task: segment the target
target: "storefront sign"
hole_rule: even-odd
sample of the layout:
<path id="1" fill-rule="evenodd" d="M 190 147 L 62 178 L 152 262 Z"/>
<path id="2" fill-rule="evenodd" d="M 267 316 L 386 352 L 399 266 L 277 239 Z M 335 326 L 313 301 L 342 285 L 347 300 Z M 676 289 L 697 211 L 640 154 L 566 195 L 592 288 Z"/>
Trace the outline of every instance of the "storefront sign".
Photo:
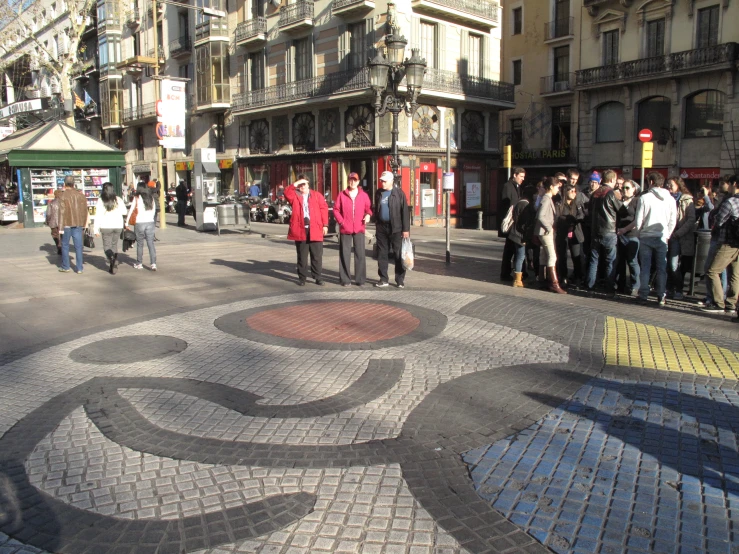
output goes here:
<path id="1" fill-rule="evenodd" d="M 472 183 L 466 183 L 466 208 L 468 209 L 481 208 L 481 183 L 476 182 Z"/>
<path id="2" fill-rule="evenodd" d="M 293 168 L 296 173 L 299 173 L 312 172 L 313 168 L 313 167 L 311 163 L 295 163 L 294 165 L 293 163 Z"/>
<path id="3" fill-rule="evenodd" d="M 470 162 L 464 162 L 464 170 L 469 171 L 479 171 L 482 169 L 482 165 L 480 163 Z"/>
<path id="4" fill-rule="evenodd" d="M 564 148 L 562 149 L 545 149 L 518 151 L 513 151 L 513 163 L 534 165 L 539 164 L 547 164 L 564 163 L 572 161 L 570 148 Z"/>
<path id="5" fill-rule="evenodd" d="M 233 165 L 233 160 L 218 160 L 218 164 L 220 169 L 232 169 Z"/>
<path id="6" fill-rule="evenodd" d="M 720 173 L 719 168 L 682 168 L 680 171 L 680 177 L 684 179 L 718 179 L 721 177 Z"/>
<path id="7" fill-rule="evenodd" d="M 133 164 L 132 169 L 132 170 L 134 174 L 139 173 L 151 173 L 151 164 L 148 162 L 144 163 L 139 163 Z"/>
<path id="8" fill-rule="evenodd" d="M 436 170 L 436 164 L 434 163 L 426 162 L 420 164 L 419 169 L 420 172 L 435 172 Z"/>
<path id="9" fill-rule="evenodd" d="M 0 140 L 1 140 L 5 138 L 14 132 L 14 128 L 13 127 L 5 126 L 0 126 Z"/>
<path id="10" fill-rule="evenodd" d="M 181 81 L 175 81 L 164 78 L 161 82 L 161 99 L 157 104 L 157 121 L 156 132 L 159 143 L 163 148 L 185 150 L 186 108 L 186 83 Z"/>
<path id="11" fill-rule="evenodd" d="M 176 171 L 192 171 L 194 168 L 194 162 L 177 162 L 176 161 L 175 166 Z"/>
<path id="12" fill-rule="evenodd" d="M 0 108 L 0 119 L 7 118 L 20 113 L 24 113 L 43 110 L 42 99 L 38 98 L 39 99 L 34 99 L 17 102 L 8 105 L 4 107 Z"/>

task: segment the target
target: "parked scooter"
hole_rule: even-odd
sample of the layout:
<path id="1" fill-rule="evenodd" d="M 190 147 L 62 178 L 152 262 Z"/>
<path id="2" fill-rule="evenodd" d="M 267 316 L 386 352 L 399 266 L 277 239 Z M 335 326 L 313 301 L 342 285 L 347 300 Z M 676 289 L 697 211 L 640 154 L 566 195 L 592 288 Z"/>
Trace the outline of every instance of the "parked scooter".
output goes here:
<path id="1" fill-rule="evenodd" d="M 282 224 L 289 221 L 291 213 L 291 209 L 284 197 L 282 197 L 277 199 L 274 203 L 270 204 L 268 214 L 267 222 L 276 222 Z"/>
<path id="2" fill-rule="evenodd" d="M 256 220 L 257 221 L 269 222 L 269 210 L 271 202 L 268 198 L 264 198 L 260 203 L 257 209 Z"/>

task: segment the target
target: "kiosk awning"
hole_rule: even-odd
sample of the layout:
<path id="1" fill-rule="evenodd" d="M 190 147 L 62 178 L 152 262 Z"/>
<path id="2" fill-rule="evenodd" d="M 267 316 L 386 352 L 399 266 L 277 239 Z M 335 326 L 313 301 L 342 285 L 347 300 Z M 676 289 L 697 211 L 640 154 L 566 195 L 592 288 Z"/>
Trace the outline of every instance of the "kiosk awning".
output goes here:
<path id="1" fill-rule="evenodd" d="M 207 161 L 203 161 L 202 164 L 204 173 L 216 173 L 216 174 L 220 173 L 220 169 L 217 163 L 215 162 Z"/>

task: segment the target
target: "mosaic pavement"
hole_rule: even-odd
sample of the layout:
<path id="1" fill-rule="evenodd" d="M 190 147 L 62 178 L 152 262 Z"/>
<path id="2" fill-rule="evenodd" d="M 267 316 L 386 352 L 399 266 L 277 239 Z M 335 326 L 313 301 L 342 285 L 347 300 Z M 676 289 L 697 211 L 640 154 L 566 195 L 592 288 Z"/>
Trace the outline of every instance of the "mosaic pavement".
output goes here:
<path id="1" fill-rule="evenodd" d="M 518 298 L 408 290 L 297 294 L 226 304 L 121 327 L 42 350 L 0 366 L 4 402 L 0 407 L 0 552 L 394 552 L 679 552 L 735 552 L 737 516 L 736 398 L 736 357 L 727 343 L 657 326 L 655 321 L 608 318 L 591 309 L 559 306 Z M 636 351 L 623 346 L 624 331 L 643 338 Z M 631 371 L 628 378 L 610 378 L 621 368 Z"/>

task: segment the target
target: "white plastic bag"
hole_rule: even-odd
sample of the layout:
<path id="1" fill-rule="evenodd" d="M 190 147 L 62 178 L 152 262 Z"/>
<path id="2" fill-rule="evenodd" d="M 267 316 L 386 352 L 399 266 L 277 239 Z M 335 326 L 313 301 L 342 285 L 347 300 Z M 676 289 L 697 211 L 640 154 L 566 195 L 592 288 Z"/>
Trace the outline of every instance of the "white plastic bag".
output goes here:
<path id="1" fill-rule="evenodd" d="M 410 238 L 406 237 L 402 239 L 401 257 L 404 269 L 409 270 L 413 270 L 414 264 L 414 260 L 413 247 Z"/>

